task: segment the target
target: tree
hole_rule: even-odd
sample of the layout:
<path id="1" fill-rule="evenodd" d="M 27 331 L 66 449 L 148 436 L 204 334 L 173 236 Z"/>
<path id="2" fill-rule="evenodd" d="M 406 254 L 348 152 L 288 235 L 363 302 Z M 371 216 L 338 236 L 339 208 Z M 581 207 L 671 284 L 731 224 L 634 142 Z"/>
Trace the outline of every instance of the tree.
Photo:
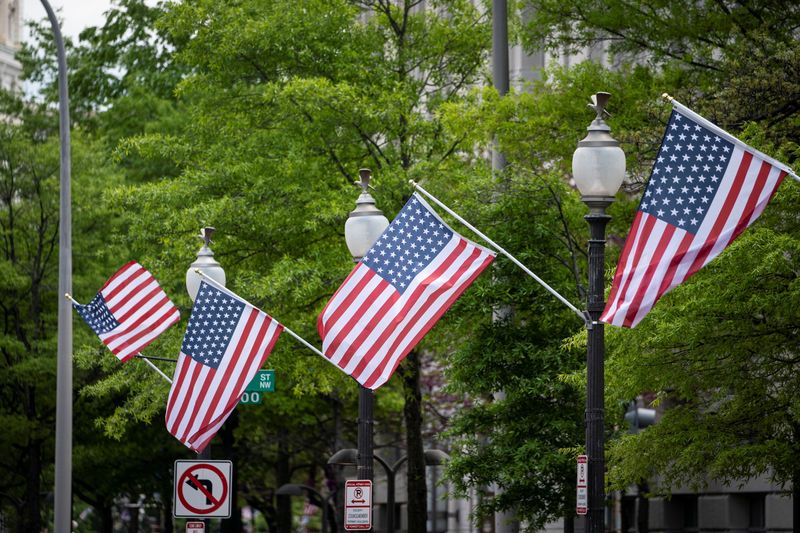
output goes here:
<path id="1" fill-rule="evenodd" d="M 562 340 L 583 331 L 581 320 L 510 262 L 499 256 L 491 280 L 483 279 L 478 291 L 466 294 L 448 319 L 451 327 L 441 341 L 443 350 L 449 351 L 450 390 L 468 397 L 469 407 L 454 414 L 450 431 L 452 457 L 446 476 L 462 496 L 474 490 L 484 493 L 475 512 L 479 522 L 497 512 L 513 510 L 517 518 L 533 531 L 559 516 L 572 517 L 574 506 L 574 460 L 583 443 L 583 373 L 585 354 L 578 343 L 567 344 Z M 543 81 L 500 99 L 487 89 L 468 104 L 449 106 L 444 122 L 453 135 L 465 135 L 464 146 L 476 146 L 469 162 L 484 178 L 470 182 L 471 191 L 458 189 L 444 193 L 458 210 L 472 211 L 469 219 L 579 307 L 586 291 L 586 249 L 585 208 L 569 181 L 571 156 L 591 117 L 585 108 L 589 95 L 600 89 L 612 92 L 613 136 L 625 143 L 630 175 L 628 187 L 635 190 L 644 170 L 639 162 L 648 160 L 657 145 L 643 133 L 659 129 L 658 115 L 641 112 L 655 110 L 659 79 L 643 66 L 610 71 L 590 62 L 568 69 L 551 68 Z M 503 173 L 490 177 L 489 162 L 480 156 L 495 138 L 510 164 Z M 632 204 L 622 197 L 611 207 L 613 218 L 610 235 L 626 231 Z M 485 308 L 498 308 L 510 305 L 514 313 L 490 324 Z"/>
<path id="2" fill-rule="evenodd" d="M 519 5 L 524 6 L 526 18 L 521 35 L 528 48 L 575 51 L 587 46 L 606 47 L 616 61 L 632 60 L 662 68 L 679 69 L 686 80 L 673 94 L 688 103 L 703 99 L 708 115 L 722 125 L 736 130 L 749 121 L 762 121 L 775 128 L 768 135 L 781 135 L 783 139 L 797 138 L 798 89 L 797 78 L 800 50 L 794 31 L 800 21 L 800 10 L 795 3 L 787 1 L 759 3 L 727 1 L 700 2 L 599 1 L 581 2 L 550 0 L 525 0 Z"/>
<path id="3" fill-rule="evenodd" d="M 658 423 L 639 434 L 622 437 L 611 445 L 611 480 L 618 486 L 659 475 L 654 491 L 665 491 L 680 485 L 703 487 L 711 478 L 730 483 L 765 475 L 781 486 L 792 485 L 797 498 L 800 476 L 791 458 L 799 449 L 798 435 L 796 361 L 797 348 L 793 315 L 796 306 L 798 233 L 794 220 L 800 198 L 795 182 L 783 185 L 760 219 L 716 259 L 658 303 L 639 327 L 629 331 L 618 331 L 611 335 L 610 384 L 614 400 L 630 399 L 645 391 L 655 394 L 655 403 L 666 408 Z M 760 128 L 753 126 L 746 132 L 755 142 Z"/>
<path id="4" fill-rule="evenodd" d="M 352 181 L 359 166 L 371 166 L 375 171 L 380 205 L 390 216 L 408 195 L 407 178 L 439 173 L 459 140 L 445 137 L 436 114 L 442 103 L 458 99 L 468 85 L 479 78 L 489 39 L 486 18 L 467 1 L 438 2 L 421 10 L 416 2 L 242 2 L 235 4 L 207 0 L 173 5 L 161 23 L 174 40 L 185 43 L 177 57 L 193 73 L 178 86 L 191 122 L 186 131 L 177 136 L 146 135 L 124 142 L 120 153 L 170 157 L 181 171 L 180 176 L 117 193 L 115 199 L 141 233 L 130 237 L 133 250 L 165 266 L 167 279 L 179 279 L 191 250 L 182 236 L 193 232 L 199 221 L 213 222 L 222 237 L 215 247 L 232 280 L 231 286 L 310 339 L 317 314 L 350 268 L 341 230 L 353 196 Z M 286 342 L 270 358 L 286 372 L 297 393 L 328 394 L 344 387 L 345 378 L 319 359 Z M 413 497 L 410 530 L 425 530 L 425 483 L 419 408 L 406 409 L 409 463 L 409 497 Z M 419 396 L 419 360 L 412 354 L 402 368 L 408 402 Z"/>
<path id="5" fill-rule="evenodd" d="M 3 456 L 2 507 L 12 529 L 18 531 L 37 531 L 43 528 L 41 494 L 52 483 L 54 405 L 57 302 L 61 295 L 57 295 L 58 219 L 58 134 L 56 117 L 45 108 L 4 93 L 0 105 L 0 172 L 0 256 L 3 328 L 0 334 L 0 349 L 2 353 L 2 405 L 0 412 L 5 430 L 0 440 Z M 82 193 L 76 196 L 74 206 L 75 231 L 85 235 L 74 247 L 76 275 L 73 282 L 76 291 L 86 291 L 86 282 L 101 268 L 114 259 L 115 248 L 103 242 L 99 227 L 113 228 L 113 215 L 98 204 L 102 188 L 118 182 L 119 177 L 91 141 L 78 134 L 73 143 L 74 185 Z M 79 383 L 86 377 L 77 372 L 75 380 Z"/>
<path id="6" fill-rule="evenodd" d="M 732 482 L 768 473 L 779 485 L 800 480 L 783 460 L 796 450 L 796 417 L 792 398 L 796 393 L 792 367 L 797 349 L 785 316 L 793 304 L 796 231 L 792 222 L 797 206 L 794 184 L 784 185 L 759 222 L 693 278 L 660 301 L 648 318 L 633 331 L 613 331 L 609 337 L 609 409 L 642 393 L 653 394 L 668 409 L 657 425 L 639 434 L 624 436 L 610 445 L 610 475 L 618 487 L 659 474 L 659 492 L 683 484 L 702 486 L 710 477 Z M 543 45 L 551 49 L 606 43 L 617 60 L 627 58 L 650 64 L 681 83 L 663 87 L 722 127 L 741 134 L 754 145 L 790 164 L 797 159 L 797 140 L 800 111 L 797 103 L 800 48 L 793 32 L 800 19 L 800 11 L 791 1 L 756 4 L 744 2 L 557 2 L 535 0 L 528 2 L 531 18 L 524 31 L 530 45 Z"/>

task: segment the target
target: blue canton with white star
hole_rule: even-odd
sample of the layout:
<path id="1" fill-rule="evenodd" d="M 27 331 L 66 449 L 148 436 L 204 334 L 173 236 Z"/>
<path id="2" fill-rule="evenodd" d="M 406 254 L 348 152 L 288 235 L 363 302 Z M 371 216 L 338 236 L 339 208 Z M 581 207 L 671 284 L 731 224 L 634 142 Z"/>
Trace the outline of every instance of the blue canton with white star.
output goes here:
<path id="1" fill-rule="evenodd" d="M 94 330 L 97 336 L 108 332 L 119 326 L 119 323 L 114 317 L 109 310 L 101 293 L 98 293 L 87 305 L 79 305 L 73 304 L 76 310 L 89 326 Z"/>
<path id="2" fill-rule="evenodd" d="M 648 185 L 638 209 L 693 234 L 698 231 L 716 194 L 728 164 L 734 145 L 683 115 L 673 111 Z"/>
<path id="3" fill-rule="evenodd" d="M 245 308 L 245 303 L 225 293 L 203 281 L 197 294 L 181 349 L 182 353 L 190 357 L 197 362 L 215 369 L 220 365 L 230 343 L 234 331 Z"/>
<path id="4" fill-rule="evenodd" d="M 439 218 L 413 195 L 378 240 L 361 261 L 369 267 L 402 294 L 416 275 L 428 266 L 451 238 L 453 233 Z"/>

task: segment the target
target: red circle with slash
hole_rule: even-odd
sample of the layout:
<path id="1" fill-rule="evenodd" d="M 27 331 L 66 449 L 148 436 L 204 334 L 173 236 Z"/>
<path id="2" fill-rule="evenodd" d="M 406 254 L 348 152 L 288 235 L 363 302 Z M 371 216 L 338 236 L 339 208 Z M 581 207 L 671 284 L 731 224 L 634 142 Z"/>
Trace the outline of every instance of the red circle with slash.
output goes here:
<path id="1" fill-rule="evenodd" d="M 210 464 L 196 464 L 189 468 L 182 474 L 178 484 L 178 497 L 183 506 L 190 511 L 201 515 L 211 513 L 220 508 L 226 501 L 228 489 L 227 482 L 222 472 L 216 467 Z M 222 492 L 220 498 L 215 498 L 211 492 L 203 485 L 197 481 L 197 477 L 191 475 L 194 471 L 206 469 L 216 474 L 220 479 L 222 488 Z M 188 503 L 183 493 L 184 482 L 189 483 L 191 487 L 198 490 L 212 503 L 211 507 L 204 509 L 197 508 Z"/>

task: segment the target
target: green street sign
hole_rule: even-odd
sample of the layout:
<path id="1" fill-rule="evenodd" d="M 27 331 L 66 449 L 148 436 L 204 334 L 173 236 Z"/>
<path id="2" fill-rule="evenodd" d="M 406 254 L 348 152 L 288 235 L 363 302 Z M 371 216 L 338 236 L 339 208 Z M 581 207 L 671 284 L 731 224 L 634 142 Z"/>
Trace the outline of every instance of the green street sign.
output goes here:
<path id="1" fill-rule="evenodd" d="M 259 370 L 254 379 L 246 386 L 246 391 L 251 392 L 259 392 L 263 393 L 275 391 L 275 370 Z"/>
<path id="2" fill-rule="evenodd" d="M 240 404 L 261 404 L 263 399 L 262 393 L 254 391 L 245 391 L 242 395 L 240 399 Z"/>

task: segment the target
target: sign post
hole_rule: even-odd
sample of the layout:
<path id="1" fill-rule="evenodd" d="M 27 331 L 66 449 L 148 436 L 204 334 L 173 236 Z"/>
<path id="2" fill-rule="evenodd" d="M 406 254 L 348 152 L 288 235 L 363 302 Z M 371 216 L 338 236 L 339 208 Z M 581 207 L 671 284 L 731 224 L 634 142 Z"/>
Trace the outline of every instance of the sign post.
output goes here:
<path id="1" fill-rule="evenodd" d="M 231 488 L 232 462 L 225 460 L 216 461 L 208 460 L 176 460 L 174 470 L 174 501 L 173 516 L 177 518 L 229 518 L 231 514 Z"/>
<path id="2" fill-rule="evenodd" d="M 588 455 L 579 455 L 577 459 L 577 478 L 576 511 L 577 515 L 588 515 Z"/>
<path id="3" fill-rule="evenodd" d="M 345 509 L 344 526 L 346 531 L 361 530 L 368 530 L 372 529 L 372 480 L 347 480 L 345 483 Z"/>

